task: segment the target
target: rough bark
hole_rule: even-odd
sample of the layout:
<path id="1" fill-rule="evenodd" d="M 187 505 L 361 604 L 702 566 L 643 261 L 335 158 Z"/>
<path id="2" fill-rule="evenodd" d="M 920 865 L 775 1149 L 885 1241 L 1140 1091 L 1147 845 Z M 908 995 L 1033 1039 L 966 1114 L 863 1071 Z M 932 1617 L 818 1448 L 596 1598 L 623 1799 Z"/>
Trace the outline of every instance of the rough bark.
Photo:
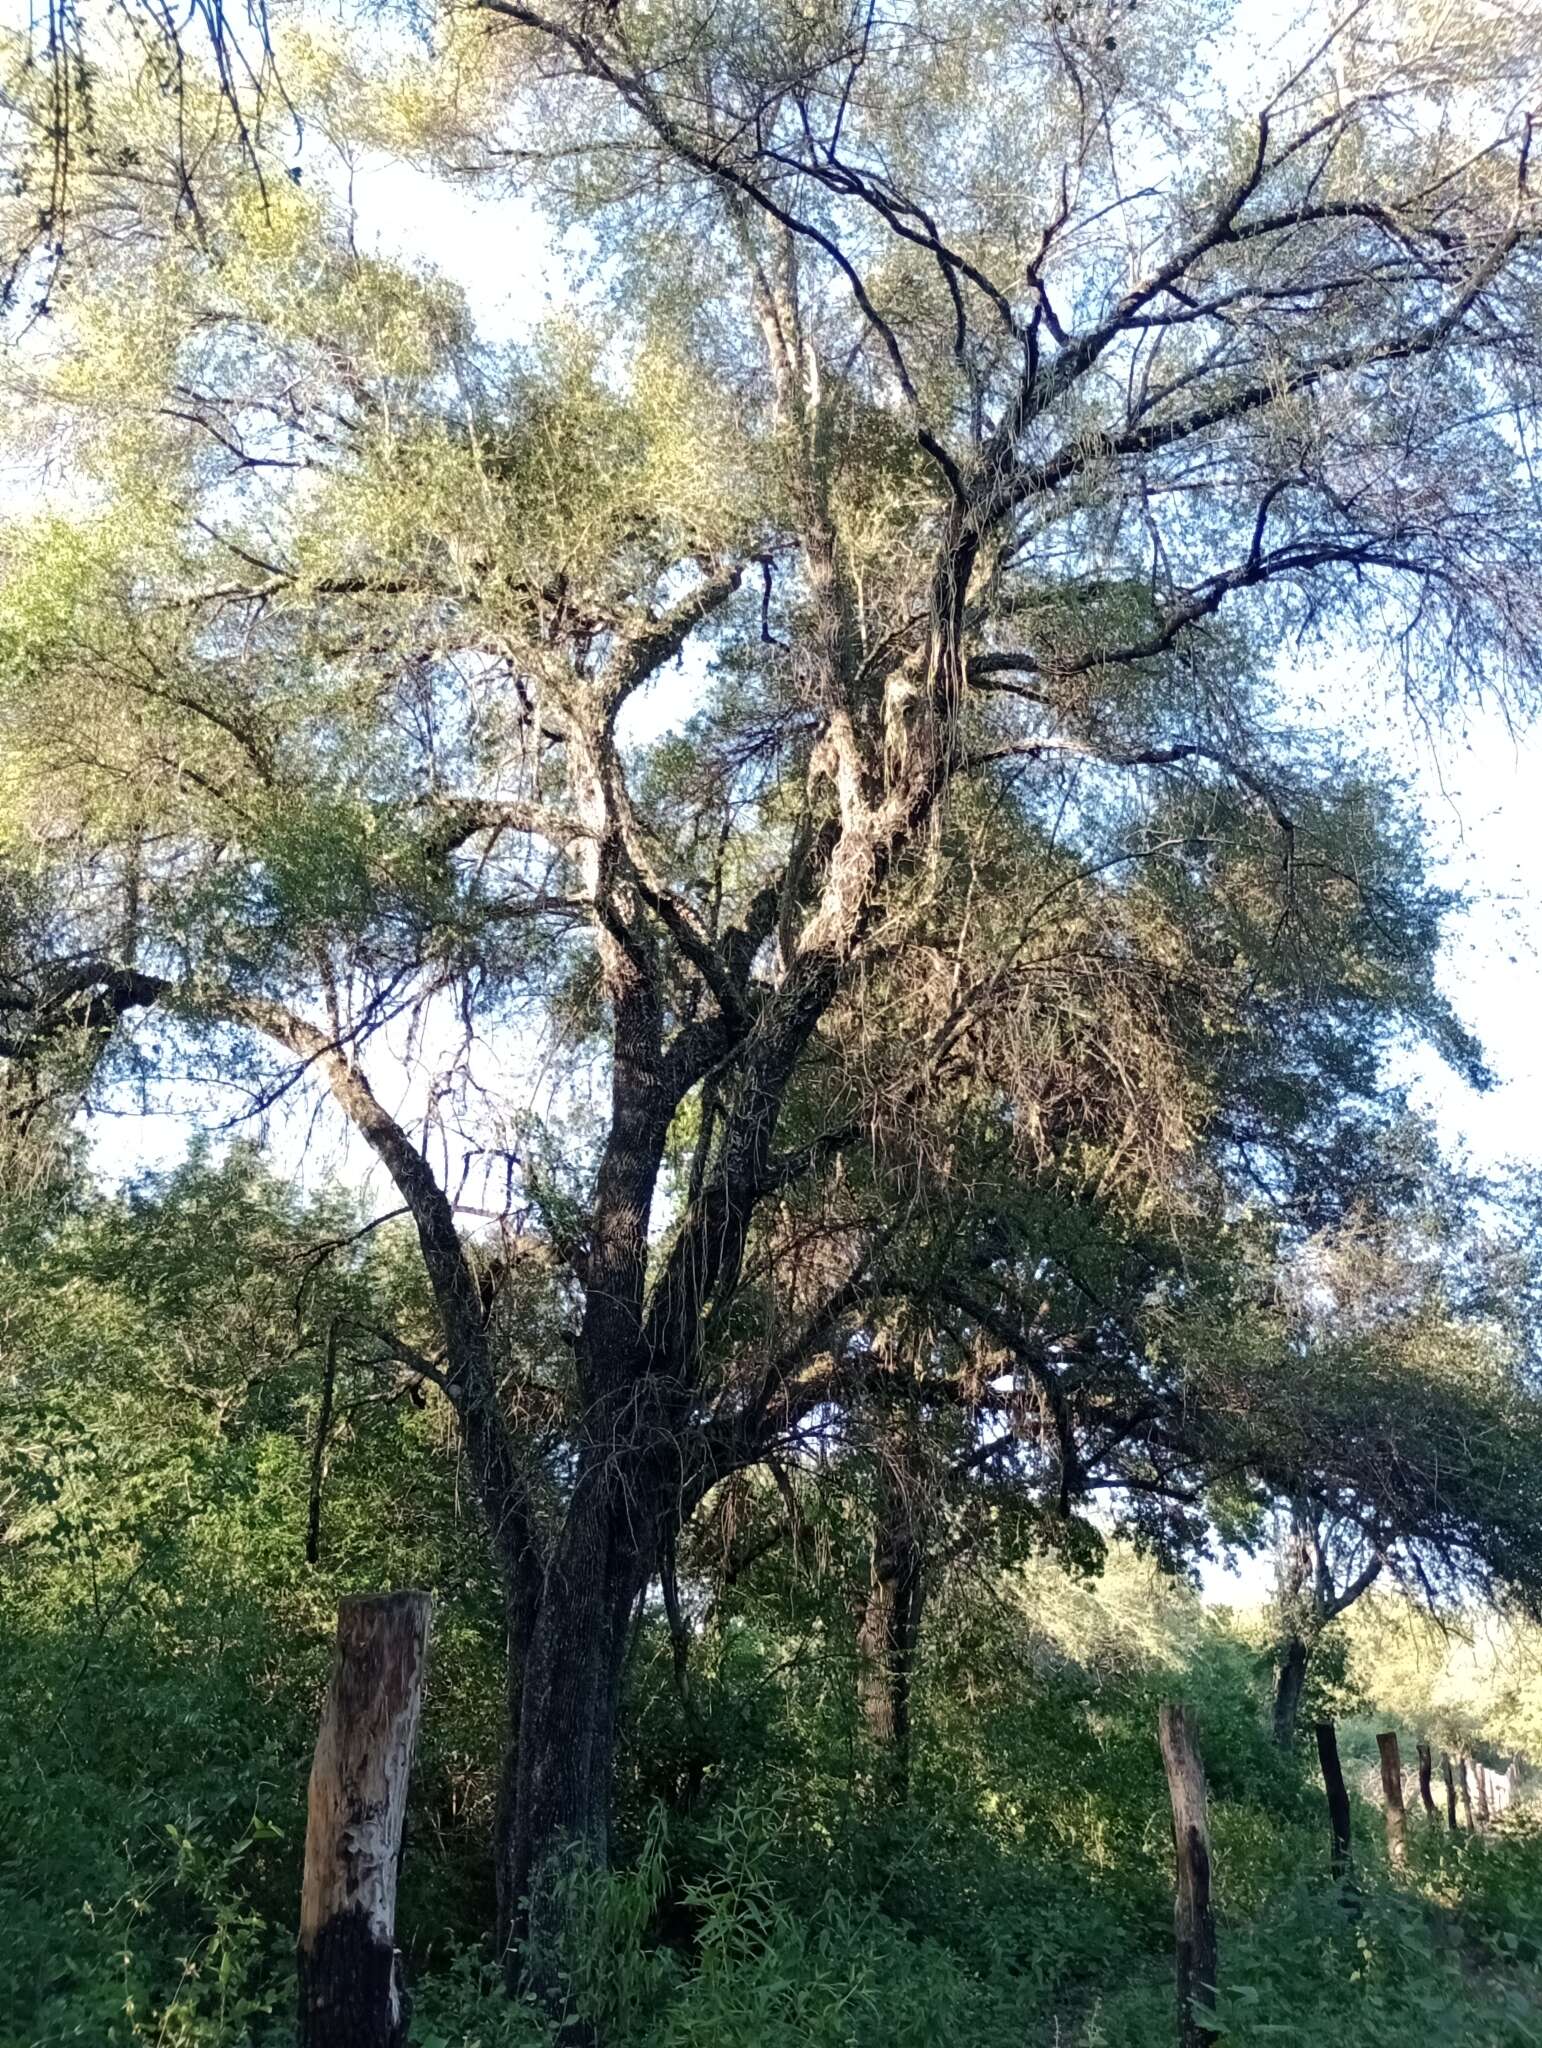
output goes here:
<path id="1" fill-rule="evenodd" d="M 1475 1783 L 1477 1816 L 1481 1826 L 1486 1826 L 1492 1817 L 1487 1787 L 1487 1767 L 1480 1761 L 1474 1759 L 1473 1774 Z"/>
<path id="2" fill-rule="evenodd" d="M 334 1663 L 311 1772 L 298 1950 L 300 2048 L 405 2048 L 410 2013 L 394 1938 L 395 1904 L 409 1777 L 424 1689 L 431 1600 L 424 1592 L 350 1598 L 340 1604 Z"/>
<path id="3" fill-rule="evenodd" d="M 925 1590 L 925 1560 L 918 1502 L 904 1472 L 886 1458 L 880 1461 L 870 1578 L 858 1632 L 858 1693 L 864 1724 L 880 1760 L 887 1791 L 902 1802 L 908 1793 L 911 1753 L 911 1693 Z"/>
<path id="4" fill-rule="evenodd" d="M 1456 1761 L 1457 1783 L 1461 1801 L 1464 1823 L 1469 1832 L 1474 1832 L 1474 1816 L 1467 1767 L 1467 1758 L 1463 1755 L 1459 1755 Z"/>
<path id="5" fill-rule="evenodd" d="M 1309 1658 L 1308 1646 L 1300 1634 L 1294 1634 L 1285 1645 L 1276 1668 L 1273 1714 L 1273 1737 L 1278 1746 L 1288 1749 L 1293 1743 Z"/>
<path id="6" fill-rule="evenodd" d="M 1417 1746 L 1419 1791 L 1421 1800 L 1427 1814 L 1434 1818 L 1436 1809 L 1432 1793 L 1432 1757 L 1430 1745 L 1421 1741 Z"/>
<path id="7" fill-rule="evenodd" d="M 1214 2031 L 1199 2019 L 1199 2008 L 1214 2010 L 1218 1967 L 1215 1923 L 1210 1898 L 1210 1859 L 1205 1776 L 1183 1705 L 1163 1704 L 1159 1712 L 1159 1734 L 1172 1808 L 1175 1855 L 1175 1971 L 1180 2048 L 1202 2048 L 1214 2039 Z"/>
<path id="8" fill-rule="evenodd" d="M 607 1863 L 617 1714 L 630 1620 L 647 1568 L 612 1491 L 612 1482 L 595 1461 L 583 1474 L 526 1619 L 515 1743 L 497 1850 L 500 1929 L 509 1974 L 551 2007 L 559 2003 L 566 1896 L 571 1885 Z"/>
<path id="9" fill-rule="evenodd" d="M 1455 1778 L 1452 1760 L 1448 1753 L 1442 1752 L 1441 1768 L 1445 1794 L 1446 1820 L 1449 1832 L 1458 1833 L 1457 1798 Z"/>
<path id="10" fill-rule="evenodd" d="M 1382 1785 L 1385 1805 L 1388 1858 L 1394 1867 L 1400 1867 L 1406 1862 L 1407 1844 L 1406 1816 L 1403 1798 L 1402 1773 L 1398 1739 L 1395 1731 L 1386 1731 L 1377 1735 Z"/>
<path id="11" fill-rule="evenodd" d="M 1349 1872 L 1352 1857 L 1351 1808 L 1337 1747 L 1333 1722 L 1318 1722 L 1315 1728 L 1316 1742 L 1325 1789 L 1332 1841 L 1331 1866 L 1334 1876 L 1342 1878 Z"/>

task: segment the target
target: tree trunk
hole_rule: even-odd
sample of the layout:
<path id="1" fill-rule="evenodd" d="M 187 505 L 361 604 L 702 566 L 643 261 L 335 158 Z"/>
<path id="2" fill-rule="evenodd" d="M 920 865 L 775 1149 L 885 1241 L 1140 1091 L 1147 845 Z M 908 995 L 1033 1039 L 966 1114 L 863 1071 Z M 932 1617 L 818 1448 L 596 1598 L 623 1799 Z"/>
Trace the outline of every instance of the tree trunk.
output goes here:
<path id="1" fill-rule="evenodd" d="M 1450 1755 L 1442 1751 L 1441 1766 L 1445 1795 L 1446 1812 L 1448 1831 L 1452 1833 L 1458 1832 L 1457 1797 L 1454 1770 Z"/>
<path id="2" fill-rule="evenodd" d="M 1491 1812 L 1486 1783 L 1487 1773 L 1486 1767 L 1481 1761 L 1473 1760 L 1473 1775 L 1475 1784 L 1477 1813 L 1480 1826 L 1487 1826 L 1491 1819 Z"/>
<path id="3" fill-rule="evenodd" d="M 1199 2020 L 1197 2008 L 1214 2009 L 1218 1969 L 1215 1923 L 1210 1901 L 1210 1864 L 1205 1777 L 1183 1706 L 1164 1703 L 1159 1712 L 1159 1734 L 1172 1808 L 1175 1857 L 1175 1968 L 1180 2048 L 1203 2048 L 1214 2039 L 1213 2031 Z"/>
<path id="4" fill-rule="evenodd" d="M 1403 1799 L 1402 1774 L 1398 1740 L 1395 1731 L 1386 1731 L 1377 1736 L 1386 1813 L 1386 1831 L 1389 1862 L 1395 1867 L 1401 1867 L 1406 1861 L 1406 1817 Z"/>
<path id="5" fill-rule="evenodd" d="M 334 1664 L 311 1771 L 298 1952 L 300 2048 L 405 2048 L 409 2009 L 394 1940 L 395 1901 L 409 1776 L 424 1687 L 431 1604 L 427 1593 L 407 1592 L 347 1599 L 340 1604 Z"/>
<path id="6" fill-rule="evenodd" d="M 1316 1741 L 1325 1788 L 1332 1840 L 1331 1866 L 1334 1875 L 1341 1878 L 1348 1874 L 1351 1863 L 1351 1809 L 1337 1748 L 1333 1722 L 1318 1722 L 1315 1729 Z"/>
<path id="7" fill-rule="evenodd" d="M 637 1501 L 635 1523 L 614 1477 L 598 1462 L 581 1477 L 542 1580 L 519 1607 L 519 1674 L 510 1702 L 518 1717 L 500 1805 L 497 1862 L 500 1941 L 511 1986 L 531 1992 L 554 2016 L 563 2012 L 565 1944 L 573 1886 L 607 1865 L 619 1699 L 631 1617 L 647 1574 L 637 1539 L 647 1510 Z"/>
<path id="8" fill-rule="evenodd" d="M 1474 1831 L 1473 1811 L 1465 1756 L 1459 1755 L 1456 1762 L 1457 1781 L 1461 1800 L 1464 1822 L 1469 1833 Z"/>
<path id="9" fill-rule="evenodd" d="M 859 1702 L 866 1730 L 882 1762 L 881 1769 L 890 1795 L 902 1803 L 908 1793 L 911 1752 L 911 1691 L 925 1590 L 925 1563 L 917 1501 L 903 1471 L 893 1469 L 886 1457 L 879 1465 L 877 1504 L 870 1578 L 857 1638 Z"/>
<path id="10" fill-rule="evenodd" d="M 1436 1811 L 1432 1791 L 1432 1757 L 1430 1745 L 1421 1741 L 1417 1746 L 1419 1791 L 1422 1803 L 1428 1815 L 1434 1817 Z"/>
<path id="11" fill-rule="evenodd" d="M 1288 1749 L 1293 1743 L 1309 1658 L 1308 1646 L 1302 1637 L 1293 1634 L 1286 1644 L 1277 1665 L 1273 1712 L 1273 1737 L 1278 1746 Z"/>

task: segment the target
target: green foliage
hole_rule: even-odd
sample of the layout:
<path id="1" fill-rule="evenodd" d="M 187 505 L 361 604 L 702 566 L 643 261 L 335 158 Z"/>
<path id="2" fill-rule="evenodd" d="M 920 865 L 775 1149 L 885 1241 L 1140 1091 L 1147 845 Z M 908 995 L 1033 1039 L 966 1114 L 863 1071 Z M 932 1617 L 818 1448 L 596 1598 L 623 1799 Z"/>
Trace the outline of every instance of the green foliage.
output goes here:
<path id="1" fill-rule="evenodd" d="M 0 1265 L 0 1785 L 4 1843 L 0 1936 L 0 2041 L 13 2048 L 79 2041 L 176 2043 L 176 2048 L 287 2040 L 305 1772 L 339 1592 L 420 1577 L 445 1588 L 438 1689 L 446 1713 L 426 1742 L 418 1778 L 424 1834 L 406 1874 L 404 1925 L 420 1914 L 426 1953 L 446 1910 L 476 1917 L 484 1901 L 476 1857 L 435 1852 L 445 1833 L 484 1840 L 498 1696 L 496 1607 L 487 1600 L 476 1537 L 446 1501 L 442 1429 L 404 1400 L 381 1401 L 382 1376 L 346 1354 L 323 1494 L 319 1566 L 304 1553 L 322 1361 L 313 1323 L 395 1301 L 393 1256 L 378 1234 L 349 1244 L 357 1219 L 333 1197 L 302 1203 L 242 1148 L 114 1197 L 67 1201 L 9 1231 Z"/>
<path id="2" fill-rule="evenodd" d="M 336 1593 L 350 1585 L 421 1579 L 438 1588 L 434 1670 L 401 1902 L 421 2043 L 540 2048 L 550 2023 L 510 1999 L 481 1946 L 497 1713 L 497 1625 L 473 1533 L 446 1516 L 440 1466 L 452 1453 L 433 1412 L 377 1400 L 379 1373 L 345 1357 L 345 1421 L 331 1450 L 319 1569 L 302 1557 L 323 1316 L 415 1313 L 389 1227 L 356 1240 L 347 1204 L 299 1202 L 240 1149 L 114 1198 L 59 1195 L 8 1212 L 0 1292 L 7 1378 L 4 1475 L 0 1985 L 4 2048 L 62 2048 L 73 2041 L 276 2048 L 290 2039 L 290 1960 L 306 1766 Z M 1120 1547 L 1096 1549 L 1077 1571 L 1008 1544 L 988 1583 L 950 1576 L 933 1596 L 916 1702 L 919 1731 L 909 1807 L 877 1796 L 856 1714 L 848 1603 L 866 1551 L 859 1501 L 807 1508 L 795 1555 L 774 1546 L 721 1600 L 692 1647 L 692 1715 L 682 1714 L 662 1619 L 646 1618 L 631 1666 L 616 1875 L 577 1879 L 566 1962 L 569 2002 L 620 2048 L 700 2048 L 724 2038 L 854 2048 L 965 2037 L 985 2048 L 1041 2037 L 1110 2048 L 1160 2039 L 1170 2020 L 1168 1836 L 1153 1730 L 1157 1701 L 1179 1693 L 1196 1706 L 1210 1781 L 1228 2035 L 1241 2041 L 1384 2042 L 1525 2043 L 1542 1941 L 1542 1845 L 1524 1824 L 1480 1845 L 1424 1843 L 1399 1884 L 1381 1872 L 1374 1806 L 1357 1811 L 1364 1912 L 1351 1924 L 1326 1882 L 1319 1792 L 1267 1738 L 1255 1642 Z M 1514 1653 L 1468 1668 L 1469 1708 L 1514 1741 L 1535 1713 Z M 1384 1618 L 1358 1636 L 1355 1697 L 1407 1690 Z M 1375 1754 L 1370 1720 L 1344 1729 L 1350 1774 L 1363 1779 Z M 712 1585 L 711 1533 L 691 1568 Z M 772 1510 L 747 1502 L 744 1540 Z M 1439 1730 L 1468 1726 L 1448 1703 Z"/>
<path id="3" fill-rule="evenodd" d="M 529 9 L 458 9 L 429 55 L 293 32 L 293 112 L 348 165 L 383 145 L 535 194 L 569 244 L 570 305 L 510 346 L 480 338 L 453 283 L 362 249 L 339 182 L 282 167 L 248 84 L 182 69 L 115 8 L 116 62 L 59 68 L 81 10 L 52 9 L 52 65 L 0 38 L 0 108 L 11 144 L 0 238 L 44 253 L 47 328 L 9 371 L 5 458 L 47 449 L 65 496 L 0 525 L 0 1588 L 0 2046 L 282 2044 L 305 1766 L 338 1593 L 407 1579 L 436 1589 L 435 1674 L 400 1915 L 426 2041 L 520 2048 L 552 2038 L 484 1950 L 506 1651 L 564 1596 L 563 1561 L 605 1559 L 605 1616 L 549 1687 L 608 1731 L 611 1645 L 628 1642 L 620 1770 L 597 1735 L 581 1837 L 614 1789 L 615 1869 L 568 1871 L 558 1962 L 570 2015 L 618 2048 L 1148 2042 L 1168 2028 L 1169 1850 L 1153 1718 L 1174 1693 L 1197 1708 L 1210 1781 L 1231 2039 L 1521 2042 L 1536 1985 L 1538 1838 L 1421 1842 L 1407 1872 L 1385 1870 L 1364 1812 L 1357 1915 L 1327 1885 L 1316 1792 L 1263 1727 L 1257 1634 L 1205 1613 L 1181 1580 L 1213 1536 L 1248 1547 L 1283 1499 L 1460 1610 L 1477 1593 L 1542 1600 L 1535 1242 L 1504 1246 L 1384 1085 L 1387 1049 L 1415 1037 L 1476 1083 L 1484 1070 L 1436 974 L 1446 895 L 1397 793 L 1276 690 L 1277 646 L 1388 642 L 1427 695 L 1537 671 L 1538 496 L 1523 457 L 1539 385 L 1528 127 L 1480 128 L 1525 58 L 1508 40 L 1353 8 L 1259 120 L 1209 74 L 1220 0 L 1094 7 L 930 0 L 880 19 L 818 0 L 722 9 L 664 0 L 531 22 Z M 320 1079 L 393 1178 L 418 1233 L 280 1183 L 246 1147 L 113 1196 L 73 1179 L 75 1109 Z M 858 1700 L 881 1501 L 897 1468 L 928 1571 L 905 1800 Z M 1534 1689 L 1477 1671 L 1398 1710 L 1457 1739 L 1517 1740 L 1538 1724 Z M 1395 1691 L 1348 1629 L 1315 1662 L 1314 1698 L 1383 1708 Z M 385 1108 L 394 1066 L 426 1089 L 399 1125 Z M 674 691 L 671 731 L 643 740 L 647 690 Z"/>
<path id="4" fill-rule="evenodd" d="M 616 1873 L 574 1877 L 564 1962 L 569 2006 L 616 2048 L 703 2048 L 746 2039 L 781 2048 L 923 2048 L 952 2037 L 990 2048 L 1032 2040 L 1143 2048 L 1171 2025 L 1169 1843 L 1154 1725 L 1157 1701 L 1179 1694 L 1196 1708 L 1210 1783 L 1227 2036 L 1240 2041 L 1502 2047 L 1527 2043 L 1542 1947 L 1542 1840 L 1523 1822 L 1478 1845 L 1417 1837 L 1411 1871 L 1394 1883 L 1381 1866 L 1375 1808 L 1357 1804 L 1362 1913 L 1351 1921 L 1328 1883 L 1319 1790 L 1267 1737 L 1257 1659 L 1245 1633 L 1116 1544 L 1089 1575 L 1035 1553 L 989 1576 L 950 1575 L 935 1593 L 919 1678 L 913 1797 L 899 1809 L 878 1794 L 857 1721 L 847 1603 L 863 1554 L 860 1516 L 810 1499 L 796 1554 L 774 1547 L 722 1596 L 692 1644 L 692 1716 L 682 1715 L 663 1618 L 645 1616 L 631 1665 Z M 491 1913 L 483 1879 L 497 1695 L 496 1622 L 471 1542 L 445 1514 L 432 1416 L 399 1402 L 367 1406 L 334 1447 L 319 1569 L 301 1548 L 318 1362 L 294 1351 L 295 1247 L 348 1235 L 338 1204 L 300 1205 L 239 1151 L 130 1192 L 12 1221 L 3 1276 L 10 1386 L 0 1703 L 0 2042 L 7 2048 L 155 2042 L 166 2048 L 280 2048 L 291 2039 L 291 1947 L 306 1770 L 335 1597 L 346 1586 L 412 1578 L 437 1586 L 434 1664 L 400 1905 L 420 2048 L 548 2048 L 552 2023 L 509 1997 L 480 1940 Z M 374 1298 L 398 1306 L 388 1232 L 374 1232 L 314 1270 L 308 1313 Z M 62 1428 L 54 1363 L 69 1342 L 89 1353 L 88 1399 Z M 1352 1777 L 1365 1767 L 1368 1737 L 1345 1731 Z M 692 1567 L 711 1586 L 710 1539 Z"/>

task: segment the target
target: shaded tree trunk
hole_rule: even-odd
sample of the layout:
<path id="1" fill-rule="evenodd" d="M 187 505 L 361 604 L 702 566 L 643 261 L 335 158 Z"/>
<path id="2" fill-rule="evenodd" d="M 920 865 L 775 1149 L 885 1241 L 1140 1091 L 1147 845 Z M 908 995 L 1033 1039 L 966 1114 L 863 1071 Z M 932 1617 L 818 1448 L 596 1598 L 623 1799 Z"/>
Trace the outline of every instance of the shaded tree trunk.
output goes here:
<path id="1" fill-rule="evenodd" d="M 1445 1795 L 1446 1813 L 1448 1832 L 1458 1833 L 1457 1796 L 1454 1769 L 1450 1755 L 1442 1751 L 1441 1766 Z"/>
<path id="2" fill-rule="evenodd" d="M 1473 1760 L 1473 1773 L 1475 1784 L 1477 1813 L 1480 1825 L 1486 1826 L 1492 1818 L 1487 1786 L 1487 1768 L 1480 1760 Z"/>
<path id="3" fill-rule="evenodd" d="M 1332 1841 L 1331 1867 L 1334 1875 L 1341 1878 L 1348 1874 L 1351 1864 L 1351 1808 L 1337 1747 L 1333 1722 L 1319 1722 L 1314 1729 L 1326 1794 Z"/>
<path id="4" fill-rule="evenodd" d="M 348 1599 L 340 1604 L 335 1656 L 311 1773 L 298 1950 L 300 2048 L 405 2048 L 410 2010 L 394 1940 L 395 1900 L 409 1777 L 424 1688 L 431 1602 L 427 1594 L 410 1592 Z"/>
<path id="5" fill-rule="evenodd" d="M 1288 1749 L 1293 1743 L 1309 1658 L 1308 1645 L 1299 1634 L 1293 1634 L 1285 1645 L 1276 1669 L 1273 1715 L 1273 1736 L 1276 1744 Z"/>
<path id="6" fill-rule="evenodd" d="M 1175 1970 L 1180 2048 L 1203 2048 L 1215 2039 L 1213 2029 L 1199 2018 L 1199 2008 L 1214 2010 L 1218 1963 L 1215 1923 L 1210 1898 L 1210 1859 L 1204 1771 L 1183 1706 L 1164 1703 L 1159 1712 L 1159 1734 L 1172 1808 L 1175 1857 Z"/>
<path id="7" fill-rule="evenodd" d="M 875 1524 L 869 1581 L 857 1637 L 859 1703 L 866 1730 L 881 1759 L 889 1792 L 902 1802 L 908 1794 L 911 1757 L 911 1693 L 925 1593 L 925 1559 L 918 1491 L 903 1460 L 885 1455 L 878 1466 Z"/>
<path id="8" fill-rule="evenodd" d="M 1460 1754 L 1456 1761 L 1456 1774 L 1465 1825 L 1470 1834 L 1474 1830 L 1474 1821 L 1466 1758 Z"/>
<path id="9" fill-rule="evenodd" d="M 1406 1861 L 1407 1845 L 1406 1816 L 1403 1798 L 1402 1773 L 1398 1740 L 1395 1731 L 1387 1731 L 1377 1735 L 1382 1785 L 1385 1803 L 1388 1858 L 1394 1867 L 1401 1867 Z"/>
<path id="10" fill-rule="evenodd" d="M 510 1982 L 533 1993 L 553 2013 L 560 2010 L 568 1888 L 607 1866 L 619 1704 L 631 1618 L 650 1571 L 639 1538 L 649 1519 L 646 1507 L 634 1498 L 632 1516 L 615 1477 L 597 1459 L 579 1482 L 553 1551 L 537 1583 L 516 1591 L 511 1600 L 518 1641 L 510 1645 L 519 1676 L 510 1689 L 511 1724 L 496 1844 L 500 1942 Z"/>

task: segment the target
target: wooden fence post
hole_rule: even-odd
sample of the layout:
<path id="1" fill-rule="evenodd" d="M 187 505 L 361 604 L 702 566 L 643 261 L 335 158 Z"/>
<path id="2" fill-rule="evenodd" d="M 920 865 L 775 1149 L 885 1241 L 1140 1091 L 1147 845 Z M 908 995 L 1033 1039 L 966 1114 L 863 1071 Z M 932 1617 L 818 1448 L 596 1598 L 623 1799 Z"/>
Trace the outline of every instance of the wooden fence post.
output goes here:
<path id="1" fill-rule="evenodd" d="M 1172 1809 L 1175 1856 L 1175 1959 L 1179 2048 L 1205 2048 L 1216 2036 L 1198 2018 L 1197 2007 L 1214 2009 L 1217 1972 L 1216 1930 L 1210 1899 L 1210 1865 L 1205 1776 L 1183 1705 L 1163 1704 L 1159 1711 L 1159 1735 Z"/>
<path id="2" fill-rule="evenodd" d="M 1422 1803 L 1428 1815 L 1434 1818 L 1436 1810 L 1432 1792 L 1432 1754 L 1430 1744 L 1421 1741 L 1417 1746 L 1419 1790 Z"/>
<path id="3" fill-rule="evenodd" d="M 1398 1739 L 1395 1731 L 1386 1731 L 1377 1736 L 1386 1813 L 1386 1829 L 1389 1860 L 1394 1867 L 1401 1867 L 1406 1861 L 1406 1818 L 1403 1801 L 1402 1776 Z"/>
<path id="4" fill-rule="evenodd" d="M 409 2014 L 394 1937 L 397 1878 L 412 1756 L 424 1690 L 431 1598 L 424 1592 L 351 1597 L 340 1602 L 334 1661 L 311 1770 L 298 1951 L 300 2048 L 405 2048 Z"/>
<path id="5" fill-rule="evenodd" d="M 1453 1765 L 1449 1753 L 1442 1751 L 1441 1765 L 1445 1794 L 1447 1824 L 1449 1832 L 1458 1833 L 1457 1798 Z"/>
<path id="6" fill-rule="evenodd" d="M 1465 1756 L 1459 1753 L 1456 1762 L 1457 1779 L 1465 1824 L 1470 1834 L 1474 1828 L 1473 1811 Z"/>
<path id="7" fill-rule="evenodd" d="M 1332 1840 L 1331 1868 L 1335 1877 L 1343 1877 L 1349 1870 L 1351 1862 L 1351 1808 L 1337 1748 L 1335 1730 L 1332 1721 L 1316 1723 L 1315 1735 L 1326 1795 Z"/>

